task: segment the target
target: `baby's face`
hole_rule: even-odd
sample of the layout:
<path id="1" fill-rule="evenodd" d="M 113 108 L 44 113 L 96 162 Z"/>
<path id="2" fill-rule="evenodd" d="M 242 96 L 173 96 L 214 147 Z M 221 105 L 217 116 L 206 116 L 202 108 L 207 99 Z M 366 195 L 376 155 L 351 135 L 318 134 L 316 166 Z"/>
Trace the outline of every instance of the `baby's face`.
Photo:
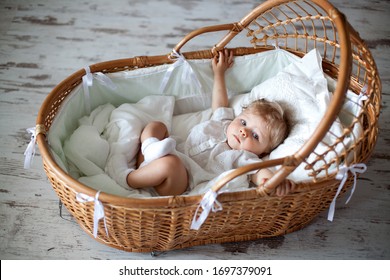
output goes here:
<path id="1" fill-rule="evenodd" d="M 266 124 L 262 117 L 256 115 L 249 112 L 244 111 L 231 122 L 227 129 L 227 143 L 231 149 L 240 150 L 245 150 L 253 153 L 257 155 L 261 155 L 266 151 L 269 144 L 269 133 L 266 128 Z"/>

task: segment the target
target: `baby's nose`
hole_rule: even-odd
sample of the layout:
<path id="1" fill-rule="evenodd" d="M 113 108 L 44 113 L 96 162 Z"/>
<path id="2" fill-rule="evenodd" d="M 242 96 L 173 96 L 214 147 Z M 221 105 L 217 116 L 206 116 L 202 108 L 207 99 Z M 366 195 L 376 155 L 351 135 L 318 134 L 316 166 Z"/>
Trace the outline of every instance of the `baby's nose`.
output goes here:
<path id="1" fill-rule="evenodd" d="M 241 136 L 245 138 L 249 135 L 248 134 L 245 128 L 241 128 L 240 131 Z"/>

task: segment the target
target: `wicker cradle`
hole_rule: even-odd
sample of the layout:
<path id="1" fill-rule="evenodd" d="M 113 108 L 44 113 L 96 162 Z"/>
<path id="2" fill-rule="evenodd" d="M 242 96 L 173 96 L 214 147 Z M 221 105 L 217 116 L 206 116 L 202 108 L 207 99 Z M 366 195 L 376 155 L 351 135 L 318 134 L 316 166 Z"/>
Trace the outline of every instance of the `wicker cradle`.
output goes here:
<path id="1" fill-rule="evenodd" d="M 101 193 L 99 199 L 104 207 L 108 236 L 104 230 L 103 221 L 100 221 L 97 240 L 102 243 L 122 250 L 136 252 L 163 251 L 205 244 L 250 240 L 281 235 L 301 229 L 311 222 L 317 214 L 328 208 L 338 189 L 340 181 L 327 171 L 331 164 L 341 167 L 347 155 L 351 158 L 350 165 L 367 161 L 374 148 L 378 133 L 378 121 L 381 99 L 381 86 L 375 62 L 366 45 L 340 12 L 328 2 L 324 0 L 300 1 L 270 0 L 258 6 L 239 22 L 201 28 L 190 33 L 173 48 L 178 52 L 191 39 L 204 33 L 221 31 L 227 34 L 210 50 L 191 51 L 181 53 L 188 59 L 199 59 L 212 58 L 214 53 L 223 48 L 239 33 L 246 32 L 253 47 L 239 47 L 233 49 L 235 57 L 269 50 L 277 46 L 300 56 L 315 47 L 320 50 L 323 60 L 323 70 L 338 82 L 328 110 L 312 137 L 294 154 L 287 157 L 241 168 L 216 184 L 213 188 L 217 192 L 228 181 L 241 174 L 264 167 L 282 165 L 281 169 L 264 185 L 245 191 L 219 194 L 218 200 L 222 205 L 222 211 L 211 212 L 199 230 L 189 229 L 203 195 L 163 197 L 153 199 L 129 198 Z M 81 192 L 94 198 L 97 191 L 77 181 L 60 168 L 52 156 L 46 137 L 60 107 L 76 86 L 81 83 L 85 70 L 79 70 L 55 87 L 43 103 L 36 121 L 36 138 L 43 160 L 45 171 L 55 191 L 63 204 L 87 233 L 92 236 L 94 224 L 94 203 L 77 203 L 76 194 Z M 367 97 L 362 106 L 360 115 L 354 118 L 351 126 L 359 122 L 363 128 L 363 133 L 347 151 L 328 163 L 322 155 L 317 155 L 317 160 L 306 167 L 312 171 L 312 181 L 298 184 L 296 191 L 282 198 L 275 196 L 272 190 L 311 154 L 324 137 L 341 109 L 347 88 L 358 94 L 364 90 Z M 90 66 L 91 72 L 110 73 L 172 63 L 169 55 L 143 56 L 99 63 Z M 341 194 L 353 185 L 354 176 L 350 173 Z M 313 166 L 316 162 L 322 162 L 320 169 Z M 321 171 L 325 171 L 325 176 L 317 176 Z M 333 150 L 334 146 L 329 146 L 329 153 Z"/>

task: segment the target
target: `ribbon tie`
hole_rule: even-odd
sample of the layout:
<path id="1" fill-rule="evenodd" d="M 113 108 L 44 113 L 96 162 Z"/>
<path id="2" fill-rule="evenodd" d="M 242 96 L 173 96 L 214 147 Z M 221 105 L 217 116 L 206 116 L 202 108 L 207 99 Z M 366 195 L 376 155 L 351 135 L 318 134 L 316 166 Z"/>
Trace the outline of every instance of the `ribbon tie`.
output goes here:
<path id="1" fill-rule="evenodd" d="M 208 216 L 211 209 L 214 213 L 215 212 L 222 210 L 222 205 L 216 199 L 218 194 L 214 191 L 211 189 L 207 192 L 206 192 L 197 209 L 194 215 L 193 220 L 191 225 L 191 229 L 193 229 L 198 230 L 200 227 L 204 222 Z M 196 219 L 200 206 L 203 210 L 198 219 Z"/>
<path id="2" fill-rule="evenodd" d="M 362 89 L 362 90 L 359 95 L 357 101 L 360 106 L 362 106 L 362 102 L 366 100 L 368 100 L 368 96 L 366 95 L 367 91 L 367 86 L 364 86 Z"/>
<path id="3" fill-rule="evenodd" d="M 77 193 L 76 196 L 77 201 L 83 203 L 90 202 L 94 202 L 94 217 L 93 234 L 96 239 L 97 235 L 98 229 L 98 224 L 101 218 L 102 219 L 103 217 L 105 230 L 106 232 L 107 237 L 108 235 L 108 231 L 107 229 L 104 208 L 103 204 L 98 200 L 99 194 L 100 196 L 100 191 L 98 191 L 95 196 L 94 198 L 89 196 L 82 193 Z"/>
<path id="4" fill-rule="evenodd" d="M 341 180 L 341 182 L 339 186 L 335 196 L 329 208 L 328 217 L 328 221 L 333 221 L 333 216 L 334 218 L 336 200 L 346 181 L 348 177 L 348 172 L 350 171 L 354 176 L 354 183 L 350 194 L 345 204 L 347 204 L 350 200 L 355 190 L 356 185 L 357 173 L 363 174 L 367 169 L 367 166 L 363 163 L 358 163 L 360 164 L 355 164 L 348 167 L 349 166 L 342 166 L 336 176 L 336 179 Z"/>
<path id="5" fill-rule="evenodd" d="M 46 133 L 45 126 L 42 124 L 37 124 L 35 127 L 27 128 L 26 131 L 31 134 L 31 139 L 24 153 L 25 159 L 24 164 L 24 168 L 28 170 L 31 166 L 36 150 L 36 141 L 37 135 L 41 133 L 45 135 Z"/>
<path id="6" fill-rule="evenodd" d="M 93 84 L 93 76 L 91 72 L 89 67 L 85 67 L 86 74 L 82 77 L 82 81 L 84 93 L 85 103 L 85 108 L 88 115 L 91 113 L 90 95 L 89 90 L 89 86 L 90 88 Z"/>
<path id="7" fill-rule="evenodd" d="M 36 131 L 35 127 L 30 127 L 32 128 L 27 128 L 26 131 L 31 134 L 31 138 L 29 143 L 24 153 L 25 159 L 24 163 L 24 167 L 25 169 L 29 169 L 31 166 L 36 150 Z"/>
<path id="8" fill-rule="evenodd" d="M 173 49 L 173 53 L 170 55 L 176 60 L 167 70 L 160 86 L 160 93 L 164 93 L 164 91 L 171 76 L 175 68 L 179 67 L 179 66 L 183 65 L 183 70 L 181 78 L 182 83 L 186 83 L 193 82 L 201 91 L 202 87 L 201 84 L 196 75 L 193 69 L 190 64 L 183 55 L 174 50 Z"/>
<path id="9" fill-rule="evenodd" d="M 93 80 L 94 78 L 101 84 L 112 90 L 114 90 L 117 88 L 115 84 L 111 81 L 111 79 L 104 74 L 100 72 L 95 73 L 91 73 L 89 66 L 84 68 L 86 73 L 82 78 L 82 81 L 84 93 L 85 103 L 85 108 L 88 115 L 91 113 L 91 108 L 90 93 L 89 89 L 93 84 Z"/>
<path id="10" fill-rule="evenodd" d="M 116 90 L 117 88 L 116 84 L 114 84 L 110 78 L 106 75 L 101 72 L 96 72 L 98 73 L 94 73 L 94 78 L 102 85 L 112 90 Z"/>

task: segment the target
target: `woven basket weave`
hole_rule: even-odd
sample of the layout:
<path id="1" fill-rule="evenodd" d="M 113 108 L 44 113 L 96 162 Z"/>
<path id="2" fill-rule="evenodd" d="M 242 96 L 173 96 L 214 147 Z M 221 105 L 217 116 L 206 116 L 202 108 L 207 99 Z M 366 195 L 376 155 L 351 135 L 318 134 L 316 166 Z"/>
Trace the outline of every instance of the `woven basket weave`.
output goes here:
<path id="1" fill-rule="evenodd" d="M 338 81 L 328 110 L 313 135 L 296 153 L 284 158 L 244 167 L 226 177 L 212 188 L 216 191 L 220 190 L 226 182 L 241 174 L 264 167 L 282 165 L 281 169 L 264 185 L 245 191 L 219 194 L 218 200 L 222 205 L 222 211 L 211 213 L 198 231 L 190 229 L 193 218 L 202 199 L 202 195 L 162 197 L 150 199 L 128 198 L 101 193 L 98 199 L 103 203 L 108 236 L 101 220 L 96 240 L 112 247 L 132 252 L 163 251 L 205 244 L 250 240 L 286 234 L 305 227 L 319 213 L 328 208 L 336 193 L 340 184 L 333 173 L 327 172 L 331 165 L 341 168 L 346 158 L 351 158 L 349 165 L 366 162 L 373 150 L 378 136 L 378 121 L 381 99 L 381 85 L 375 62 L 366 45 L 340 12 L 325 0 L 298 1 L 270 0 L 258 6 L 239 22 L 202 28 L 191 32 L 173 49 L 177 52 L 194 37 L 210 32 L 224 32 L 225 37 L 210 50 L 181 52 L 188 59 L 209 59 L 219 50 L 227 46 L 237 34 L 246 34 L 252 47 L 233 48 L 234 56 L 243 56 L 272 49 L 276 46 L 301 56 L 316 47 L 322 54 L 324 72 Z M 45 172 L 61 201 L 85 231 L 92 236 L 94 224 L 94 204 L 77 202 L 76 193 L 83 193 L 94 198 L 97 191 L 72 178 L 56 162 L 51 154 L 46 137 L 59 109 L 75 87 L 81 83 L 85 70 L 80 70 L 67 78 L 53 89 L 44 102 L 37 117 L 37 141 L 43 160 Z M 354 118 L 350 128 L 345 129 L 346 135 L 357 122 L 364 130 L 359 139 L 343 153 L 329 161 L 325 159 L 326 154 L 318 155 L 315 162 L 305 162 L 326 135 L 341 109 L 348 89 L 359 95 L 364 89 L 367 97 L 362 106 L 360 115 Z M 99 63 L 90 66 L 91 72 L 111 73 L 172 63 L 169 55 L 143 56 Z M 274 195 L 274 188 L 301 163 L 305 163 L 311 172 L 311 181 L 299 184 L 295 192 L 281 198 Z M 354 176 L 350 174 L 341 194 L 353 185 Z M 335 150 L 335 146 L 329 146 L 329 153 Z"/>

